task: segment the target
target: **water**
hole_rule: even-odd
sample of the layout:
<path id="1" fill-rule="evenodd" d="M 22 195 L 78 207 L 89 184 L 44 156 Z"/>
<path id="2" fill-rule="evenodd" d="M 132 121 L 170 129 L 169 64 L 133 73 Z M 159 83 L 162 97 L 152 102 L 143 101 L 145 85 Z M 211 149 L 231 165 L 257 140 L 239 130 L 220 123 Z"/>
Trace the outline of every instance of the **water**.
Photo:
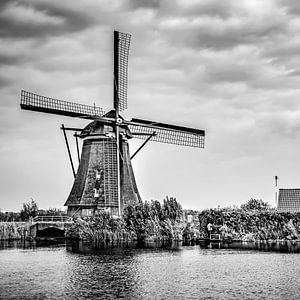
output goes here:
<path id="1" fill-rule="evenodd" d="M 204 249 L 199 246 L 177 246 L 161 248 L 154 247 L 146 248 L 131 247 L 113 248 L 109 247 L 101 250 L 95 250 L 85 247 L 59 245 L 39 247 L 34 246 L 22 248 L 18 245 L 2 245 L 0 252 L 0 299 L 114 299 L 118 298 L 133 299 L 300 299 L 300 254 L 291 253 L 267 252 L 252 250 L 220 249 Z"/>

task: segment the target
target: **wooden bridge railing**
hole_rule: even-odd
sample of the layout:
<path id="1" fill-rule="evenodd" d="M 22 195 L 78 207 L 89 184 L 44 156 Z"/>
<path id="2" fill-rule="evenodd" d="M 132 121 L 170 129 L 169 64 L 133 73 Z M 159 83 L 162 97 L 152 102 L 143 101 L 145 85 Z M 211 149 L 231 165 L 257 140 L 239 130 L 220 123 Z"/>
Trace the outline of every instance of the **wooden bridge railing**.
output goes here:
<path id="1" fill-rule="evenodd" d="M 37 216 L 33 218 L 33 222 L 37 223 L 38 222 L 67 222 L 71 222 L 74 220 L 71 217 L 67 216 Z"/>

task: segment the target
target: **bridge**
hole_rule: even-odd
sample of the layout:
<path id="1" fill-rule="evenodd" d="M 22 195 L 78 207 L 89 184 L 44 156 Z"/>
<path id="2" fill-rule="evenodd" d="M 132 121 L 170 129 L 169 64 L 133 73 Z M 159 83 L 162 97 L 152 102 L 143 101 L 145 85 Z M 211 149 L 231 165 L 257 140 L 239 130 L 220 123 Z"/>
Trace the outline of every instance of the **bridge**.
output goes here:
<path id="1" fill-rule="evenodd" d="M 33 218 L 32 222 L 29 227 L 29 236 L 32 238 L 45 238 L 43 239 L 52 238 L 64 238 L 65 236 L 65 232 L 66 228 L 68 228 L 73 224 L 73 220 L 71 217 L 67 216 L 35 216 L 37 217 Z"/>

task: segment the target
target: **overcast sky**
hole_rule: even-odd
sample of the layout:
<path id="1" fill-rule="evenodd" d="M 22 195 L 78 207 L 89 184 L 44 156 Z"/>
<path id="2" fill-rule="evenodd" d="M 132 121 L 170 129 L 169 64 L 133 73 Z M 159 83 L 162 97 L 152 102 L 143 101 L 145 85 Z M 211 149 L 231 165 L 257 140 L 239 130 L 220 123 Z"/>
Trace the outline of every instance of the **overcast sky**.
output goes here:
<path id="1" fill-rule="evenodd" d="M 129 59 L 128 109 L 122 116 L 128 118 L 136 117 L 206 130 L 206 144 L 204 150 L 152 142 L 133 159 L 133 166 L 142 200 L 156 199 L 161 201 L 166 195 L 176 197 L 184 208 L 201 209 L 210 207 L 239 205 L 252 198 L 262 199 L 274 205 L 274 176 L 278 175 L 280 187 L 300 187 L 300 4 L 299 0 L 226 0 L 172 0 L 99 1 L 43 0 L 8 1 L 2 0 L 0 4 L 0 87 L 1 91 L 0 114 L 0 207 L 2 211 L 20 209 L 23 203 L 33 198 L 43 208 L 62 207 L 73 184 L 72 174 L 60 125 L 77 127 L 87 125 L 83 120 L 21 110 L 19 105 L 21 89 L 64 100 L 99 106 L 108 112 L 112 107 L 112 47 L 113 29 L 132 34 Z M 131 154 L 141 143 L 141 139 L 130 142 Z M 76 153 L 72 139 L 74 158 Z"/>

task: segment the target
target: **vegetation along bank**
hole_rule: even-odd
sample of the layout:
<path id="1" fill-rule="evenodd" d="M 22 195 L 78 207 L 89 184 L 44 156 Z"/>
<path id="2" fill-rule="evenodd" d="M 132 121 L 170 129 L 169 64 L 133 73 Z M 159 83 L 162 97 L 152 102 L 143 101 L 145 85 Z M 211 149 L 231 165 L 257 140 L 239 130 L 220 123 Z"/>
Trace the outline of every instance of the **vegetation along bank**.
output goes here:
<path id="1" fill-rule="evenodd" d="M 94 217 L 74 219 L 74 223 L 66 232 L 66 238 L 88 241 L 96 244 L 106 242 L 135 241 L 181 241 L 188 242 L 209 238 L 208 224 L 211 224 L 212 233 L 219 233 L 222 240 L 229 241 L 289 240 L 300 240 L 300 213 L 279 213 L 261 200 L 251 199 L 239 208 L 229 208 L 207 209 L 200 212 L 188 210 L 184 210 L 174 197 L 166 197 L 162 203 L 158 201 L 147 201 L 127 206 L 124 210 L 123 218 L 113 218 L 107 213 L 103 212 Z M 24 236 L 29 224 L 28 220 L 38 214 L 44 214 L 61 215 L 61 211 L 54 209 L 46 211 L 38 210 L 35 203 L 24 204 L 20 213 L 0 214 L 0 240 L 20 239 Z M 13 215 L 13 220 L 7 219 Z"/>

